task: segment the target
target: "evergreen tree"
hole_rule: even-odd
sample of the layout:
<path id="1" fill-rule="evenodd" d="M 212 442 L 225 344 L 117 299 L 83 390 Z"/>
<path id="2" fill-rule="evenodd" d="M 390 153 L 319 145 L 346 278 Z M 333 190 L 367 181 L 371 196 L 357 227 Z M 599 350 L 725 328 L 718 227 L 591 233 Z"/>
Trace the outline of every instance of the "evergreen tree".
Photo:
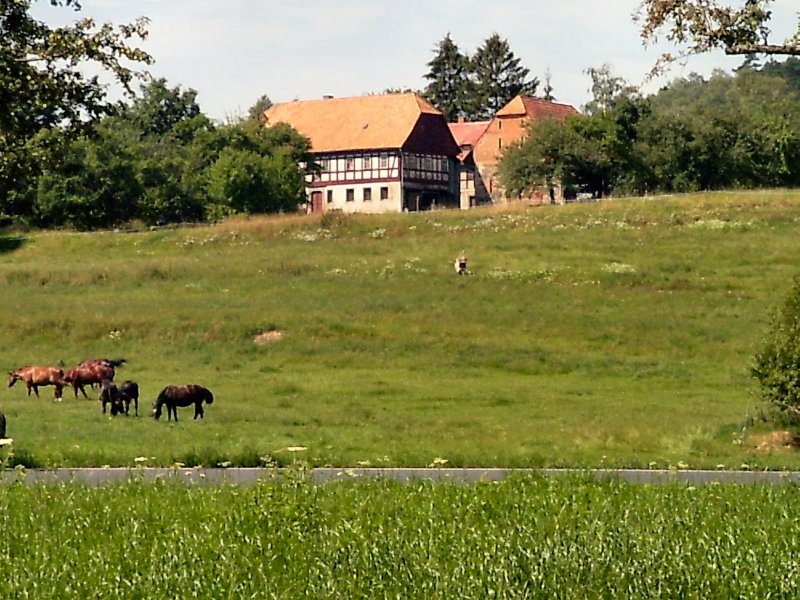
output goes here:
<path id="1" fill-rule="evenodd" d="M 476 52 L 471 61 L 471 67 L 476 87 L 475 97 L 480 107 L 477 116 L 481 118 L 490 118 L 501 108 L 517 95 L 521 94 L 531 96 L 535 95 L 538 84 L 538 78 L 528 79 L 529 69 L 521 66 L 519 58 L 515 57 L 508 44 L 507 40 L 503 39 L 497 34 L 492 34 Z"/>
<path id="2" fill-rule="evenodd" d="M 545 74 L 545 78 L 542 99 L 549 102 L 554 102 L 557 100 L 553 94 L 554 89 L 551 82 L 551 74 L 548 68 Z"/>
<path id="3" fill-rule="evenodd" d="M 470 116 L 469 98 L 472 85 L 469 76 L 468 65 L 469 61 L 461 52 L 448 33 L 435 50 L 436 54 L 432 60 L 427 63 L 429 71 L 424 77 L 430 82 L 423 92 L 423 96 L 441 111 L 449 122 L 456 121 L 459 116 Z"/>

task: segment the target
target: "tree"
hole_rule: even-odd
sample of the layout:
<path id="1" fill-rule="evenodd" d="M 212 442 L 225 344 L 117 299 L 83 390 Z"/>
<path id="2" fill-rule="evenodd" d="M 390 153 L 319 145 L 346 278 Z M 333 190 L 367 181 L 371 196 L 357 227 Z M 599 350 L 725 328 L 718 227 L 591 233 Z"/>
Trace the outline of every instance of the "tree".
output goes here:
<path id="1" fill-rule="evenodd" d="M 521 62 L 510 49 L 508 42 L 497 34 L 492 34 L 475 53 L 471 60 L 471 70 L 474 78 L 476 89 L 475 99 L 479 108 L 476 115 L 480 118 L 490 118 L 501 108 L 517 95 L 522 94 L 531 96 L 535 95 L 538 84 L 538 78 L 528 79 L 529 69 L 521 66 Z"/>
<path id="2" fill-rule="evenodd" d="M 800 24 L 796 34 L 781 44 L 769 43 L 771 31 L 768 26 L 772 13 L 767 8 L 772 0 L 746 0 L 740 8 L 721 5 L 715 0 L 643 0 L 634 16 L 634 21 L 640 24 L 640 36 L 645 44 L 656 41 L 659 33 L 665 31 L 667 40 L 675 45 L 684 47 L 678 57 L 666 52 L 659 58 L 653 70 L 653 74 L 662 72 L 670 62 L 721 48 L 729 55 L 767 54 L 772 55 L 800 55 Z"/>
<path id="3" fill-rule="evenodd" d="M 263 125 L 266 120 L 264 115 L 265 111 L 273 105 L 271 100 L 265 93 L 249 108 L 247 118 L 252 119 Z"/>
<path id="4" fill-rule="evenodd" d="M 751 373 L 760 385 L 762 397 L 795 423 L 800 419 L 800 277 L 796 277 L 792 287 L 783 304 L 773 317 L 761 349 L 755 356 Z"/>
<path id="5" fill-rule="evenodd" d="M 609 64 L 605 64 L 598 68 L 589 68 L 584 71 L 590 76 L 592 83 L 590 89 L 593 98 L 584 108 L 588 114 L 604 114 L 613 108 L 615 104 L 621 100 L 639 95 L 637 89 L 626 82 L 623 78 L 612 75 Z"/>
<path id="6" fill-rule="evenodd" d="M 69 26 L 52 28 L 30 16 L 31 0 L 0 0 L 0 107 L 0 193 L 0 213 L 15 214 L 15 206 L 8 202 L 25 187 L 36 162 L 30 160 L 26 146 L 40 130 L 58 128 L 75 137 L 79 135 L 84 126 L 113 111 L 114 105 L 107 100 L 105 88 L 97 78 L 86 75 L 83 69 L 87 63 L 94 64 L 110 74 L 130 93 L 132 81 L 144 74 L 128 65 L 137 63 L 150 64 L 153 60 L 148 54 L 128 44 L 131 39 L 145 39 L 147 20 L 143 17 L 133 23 L 116 27 L 107 23 L 98 27 L 92 19 L 82 19 Z M 51 5 L 81 9 L 77 0 L 50 0 Z"/>
<path id="7" fill-rule="evenodd" d="M 453 122 L 460 116 L 465 116 L 471 113 L 470 101 L 472 84 L 469 74 L 469 60 L 461 52 L 448 33 L 435 50 L 436 54 L 428 63 L 429 71 L 424 77 L 430 82 L 423 92 L 423 96 L 441 111 L 447 120 Z"/>
<path id="8" fill-rule="evenodd" d="M 549 102 L 555 102 L 556 98 L 553 94 L 554 89 L 551 82 L 551 74 L 549 68 L 545 73 L 545 75 L 542 99 Z"/>

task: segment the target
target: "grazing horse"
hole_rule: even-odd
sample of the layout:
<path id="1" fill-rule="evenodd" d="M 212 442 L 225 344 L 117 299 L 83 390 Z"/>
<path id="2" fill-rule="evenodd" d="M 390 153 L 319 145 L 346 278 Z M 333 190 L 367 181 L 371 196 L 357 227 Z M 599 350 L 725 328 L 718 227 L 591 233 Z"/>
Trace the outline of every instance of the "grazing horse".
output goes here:
<path id="1" fill-rule="evenodd" d="M 110 412 L 112 416 L 114 416 L 122 412 L 124 409 L 122 397 L 120 391 L 112 381 L 108 380 L 104 380 L 101 384 L 101 389 L 100 398 L 102 405 L 103 414 L 106 414 L 106 405 L 110 403 Z"/>
<path id="2" fill-rule="evenodd" d="M 82 362 L 75 367 L 67 371 L 64 376 L 65 381 L 72 385 L 76 399 L 79 391 L 88 399 L 84 386 L 100 384 L 105 380 L 113 381 L 115 374 L 115 367 L 125 363 L 125 359 L 90 359 Z"/>
<path id="3" fill-rule="evenodd" d="M 62 400 L 62 392 L 66 382 L 64 372 L 60 369 L 53 367 L 31 366 L 25 366 L 9 373 L 9 378 L 7 384 L 10 389 L 18 380 L 26 382 L 28 397 L 32 389 L 38 398 L 39 397 L 38 386 L 55 385 L 54 399 L 58 401 Z"/>
<path id="4" fill-rule="evenodd" d="M 153 405 L 153 416 L 157 421 L 162 413 L 162 406 L 167 405 L 168 419 L 169 421 L 174 414 L 175 421 L 178 422 L 177 411 L 177 407 L 187 407 L 193 404 L 195 405 L 195 410 L 194 419 L 203 418 L 204 412 L 202 405 L 204 401 L 208 404 L 213 403 L 214 398 L 210 390 L 199 385 L 191 384 L 184 386 L 168 386 L 163 389 L 158 396 L 156 401 Z"/>
<path id="5" fill-rule="evenodd" d="M 135 415 L 138 416 L 138 411 L 139 389 L 138 385 L 135 381 L 127 380 L 119 386 L 119 392 L 122 400 L 125 406 L 125 412 L 128 416 L 131 402 L 134 402 L 135 411 Z"/>
<path id="6" fill-rule="evenodd" d="M 123 357 L 118 359 L 87 359 L 78 364 L 81 366 L 95 364 L 101 364 L 111 368 L 115 368 L 123 365 L 127 361 Z"/>

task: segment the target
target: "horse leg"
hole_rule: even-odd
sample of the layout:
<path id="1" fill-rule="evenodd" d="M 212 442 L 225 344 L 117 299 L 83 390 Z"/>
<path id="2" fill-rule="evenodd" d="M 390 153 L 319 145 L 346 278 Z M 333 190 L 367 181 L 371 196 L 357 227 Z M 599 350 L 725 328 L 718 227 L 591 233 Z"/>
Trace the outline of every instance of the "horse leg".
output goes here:
<path id="1" fill-rule="evenodd" d="M 31 388 L 34 392 L 37 398 L 39 398 L 38 386 L 35 384 L 31 384 L 28 390 L 28 395 L 30 395 Z"/>
<path id="2" fill-rule="evenodd" d="M 80 390 L 80 391 L 84 396 L 84 398 L 88 400 L 88 397 L 85 391 L 83 384 L 77 384 L 77 387 L 75 393 L 76 399 L 77 397 L 77 391 Z"/>
<path id="3" fill-rule="evenodd" d="M 202 401 L 198 401 L 195 405 L 195 412 L 194 419 L 196 420 L 198 417 L 203 418 L 204 416 L 204 411 L 202 405 Z"/>
<path id="4" fill-rule="evenodd" d="M 59 384 L 54 384 L 55 386 L 54 397 L 55 401 L 61 401 L 62 399 L 63 386 Z"/>

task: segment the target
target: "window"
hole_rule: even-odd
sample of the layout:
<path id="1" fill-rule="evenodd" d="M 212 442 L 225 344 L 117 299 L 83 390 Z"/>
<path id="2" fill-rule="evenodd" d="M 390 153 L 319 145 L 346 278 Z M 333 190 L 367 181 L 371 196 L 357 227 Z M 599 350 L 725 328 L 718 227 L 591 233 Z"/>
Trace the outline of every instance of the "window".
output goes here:
<path id="1" fill-rule="evenodd" d="M 372 168 L 371 161 L 372 156 L 364 156 L 363 159 L 363 169 L 365 170 L 369 170 Z"/>
<path id="2" fill-rule="evenodd" d="M 329 171 L 330 169 L 330 163 L 329 159 L 325 158 L 321 158 L 318 163 L 320 168 L 321 173 L 322 172 Z"/>
<path id="3" fill-rule="evenodd" d="M 363 191 L 363 202 L 372 201 L 371 188 L 364 188 Z"/>
<path id="4" fill-rule="evenodd" d="M 327 190 L 327 203 L 330 204 L 333 202 L 333 190 Z"/>
<path id="5" fill-rule="evenodd" d="M 385 154 L 381 154 L 379 160 L 379 164 L 380 168 L 388 168 L 389 163 L 388 156 L 388 155 L 384 153 Z"/>
<path id="6" fill-rule="evenodd" d="M 353 202 L 354 200 L 354 189 L 350 188 L 351 189 L 346 189 L 346 201 L 349 202 Z"/>
<path id="7" fill-rule="evenodd" d="M 389 196 L 389 188 L 387 187 L 381 187 L 380 190 L 380 199 L 383 200 L 388 200 Z"/>
<path id="8" fill-rule="evenodd" d="M 345 170 L 354 170 L 355 166 L 355 161 L 353 157 L 346 157 L 345 160 Z"/>

